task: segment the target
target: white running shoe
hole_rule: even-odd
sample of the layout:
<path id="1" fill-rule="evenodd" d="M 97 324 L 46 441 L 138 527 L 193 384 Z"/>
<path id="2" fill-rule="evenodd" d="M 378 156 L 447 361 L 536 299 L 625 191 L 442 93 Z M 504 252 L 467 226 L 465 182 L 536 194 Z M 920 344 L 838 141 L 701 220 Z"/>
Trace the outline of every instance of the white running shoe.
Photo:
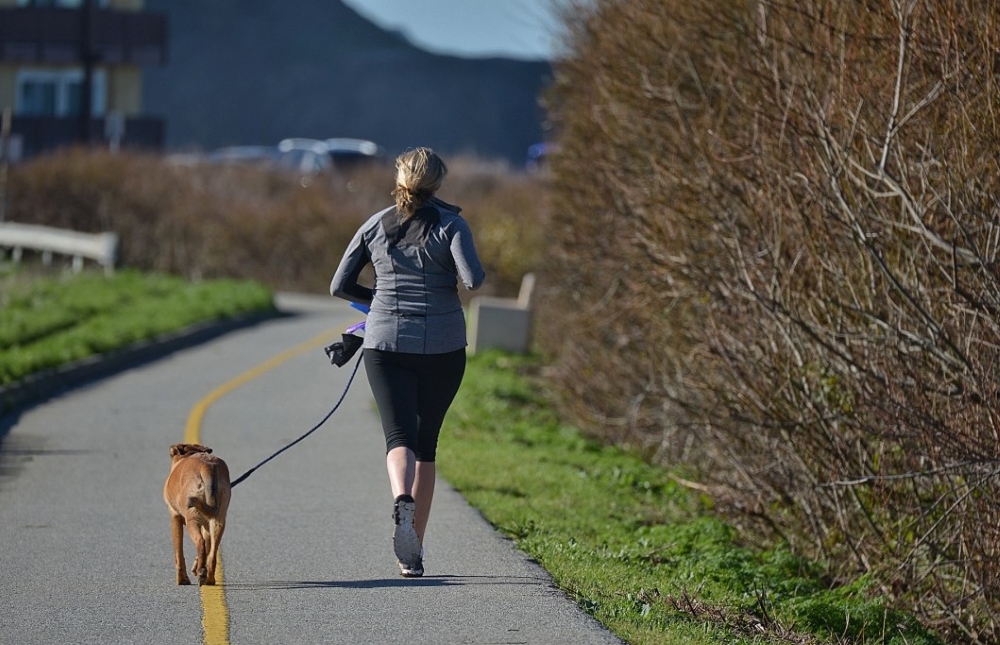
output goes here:
<path id="1" fill-rule="evenodd" d="M 393 509 L 393 517 L 395 525 L 393 540 L 394 551 L 399 562 L 411 566 L 420 564 L 421 554 L 420 542 L 414 527 L 415 503 L 411 495 L 400 495 L 395 499 Z M 418 568 L 422 570 L 422 565 Z"/>
<path id="2" fill-rule="evenodd" d="M 420 577 L 424 575 L 423 561 L 423 550 L 421 547 L 420 555 L 415 562 L 411 564 L 407 564 L 402 561 L 398 560 L 397 564 L 403 577 Z"/>

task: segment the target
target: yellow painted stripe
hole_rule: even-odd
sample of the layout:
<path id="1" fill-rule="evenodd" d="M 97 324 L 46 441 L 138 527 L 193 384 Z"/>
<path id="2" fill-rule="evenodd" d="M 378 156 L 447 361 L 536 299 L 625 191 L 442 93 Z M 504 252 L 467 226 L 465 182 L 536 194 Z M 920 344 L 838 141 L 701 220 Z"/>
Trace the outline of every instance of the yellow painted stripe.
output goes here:
<path id="1" fill-rule="evenodd" d="M 229 618 L 228 607 L 225 596 L 222 555 L 220 547 L 217 557 L 216 586 L 201 586 L 201 596 L 203 613 L 202 618 L 204 641 L 205 645 L 229 645 Z"/>
<path id="2" fill-rule="evenodd" d="M 237 388 L 294 357 L 305 352 L 327 344 L 333 337 L 331 331 L 327 331 L 274 357 L 213 390 L 194 407 L 189 415 L 185 430 L 185 443 L 200 443 L 200 428 L 205 413 L 210 405 Z"/>
<path id="3" fill-rule="evenodd" d="M 327 331 L 272 358 L 215 389 L 195 405 L 190 412 L 185 428 L 184 443 L 201 444 L 201 424 L 208 407 L 231 391 L 298 355 L 327 344 L 335 337 L 331 331 Z M 217 557 L 216 586 L 200 586 L 203 615 L 202 622 L 205 645 L 229 645 L 229 615 L 224 588 L 222 549 L 221 545 Z"/>

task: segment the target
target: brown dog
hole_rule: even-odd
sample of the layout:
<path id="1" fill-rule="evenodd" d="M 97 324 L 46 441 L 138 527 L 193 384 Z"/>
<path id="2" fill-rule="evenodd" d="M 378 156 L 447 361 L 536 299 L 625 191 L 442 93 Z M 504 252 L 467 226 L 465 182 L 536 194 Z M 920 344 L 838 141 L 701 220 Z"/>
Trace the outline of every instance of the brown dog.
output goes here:
<path id="1" fill-rule="evenodd" d="M 227 511 L 231 496 L 230 476 L 227 464 L 220 458 L 210 454 L 212 449 L 196 444 L 175 444 L 169 448 L 172 461 L 170 473 L 164 487 L 164 499 L 171 512 L 173 542 L 177 584 L 183 586 L 191 583 L 186 571 L 183 547 L 183 528 L 185 524 L 196 549 L 196 558 L 192 571 L 203 585 L 214 585 L 218 552 L 225 525 Z"/>

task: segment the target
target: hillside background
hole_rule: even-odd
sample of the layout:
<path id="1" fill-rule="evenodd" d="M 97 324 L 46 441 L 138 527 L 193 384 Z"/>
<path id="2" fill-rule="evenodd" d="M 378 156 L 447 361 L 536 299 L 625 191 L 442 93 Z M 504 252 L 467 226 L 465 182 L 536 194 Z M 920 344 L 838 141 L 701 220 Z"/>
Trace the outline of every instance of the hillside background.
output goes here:
<path id="1" fill-rule="evenodd" d="M 171 49 L 167 66 L 145 69 L 144 105 L 167 119 L 166 144 L 170 151 L 205 150 L 226 145 L 273 144 L 286 137 L 353 137 L 375 140 L 392 155 L 408 147 L 426 144 L 448 155 L 465 154 L 522 164 L 527 147 L 543 138 L 544 115 L 538 97 L 551 80 L 551 64 L 499 58 L 471 59 L 431 54 L 410 44 L 401 34 L 383 30 L 337 0 L 218 0 L 208 3 L 191 0 L 147 0 L 147 9 L 169 16 Z"/>

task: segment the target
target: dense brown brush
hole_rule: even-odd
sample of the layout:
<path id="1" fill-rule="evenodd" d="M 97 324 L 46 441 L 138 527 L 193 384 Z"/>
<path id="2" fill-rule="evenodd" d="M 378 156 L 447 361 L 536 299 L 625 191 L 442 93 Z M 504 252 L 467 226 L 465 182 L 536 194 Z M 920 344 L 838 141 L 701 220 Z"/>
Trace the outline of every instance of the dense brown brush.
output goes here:
<path id="1" fill-rule="evenodd" d="M 33 160 L 11 169 L 7 218 L 12 221 L 44 224 L 89 232 L 114 231 L 121 237 L 120 263 L 124 266 L 185 276 L 192 279 L 230 277 L 257 280 L 276 289 L 323 294 L 353 233 L 371 214 L 391 204 L 394 173 L 391 162 L 350 172 L 322 174 L 304 186 L 296 174 L 249 166 L 181 163 L 155 155 L 122 154 L 76 149 Z M 489 279 L 483 293 L 516 296 L 523 274 L 538 268 L 546 201 L 543 179 L 472 159 L 449 160 L 451 172 L 442 189 L 442 198 L 460 204 L 473 229 Z"/>
<path id="2" fill-rule="evenodd" d="M 569 56 L 559 65 L 550 105 L 560 136 L 560 151 L 554 160 L 553 247 L 542 283 L 543 345 L 551 357 L 564 412 L 604 438 L 644 449 L 653 460 L 699 467 L 704 484 L 718 491 L 739 525 L 786 538 L 800 551 L 836 564 L 834 575 L 870 571 L 893 602 L 913 609 L 952 642 L 988 643 L 1000 638 L 1000 412 L 997 255 L 1000 122 L 996 120 L 1000 18 L 991 3 L 938 0 L 916 3 L 809 0 L 597 0 L 588 19 L 573 21 Z"/>

